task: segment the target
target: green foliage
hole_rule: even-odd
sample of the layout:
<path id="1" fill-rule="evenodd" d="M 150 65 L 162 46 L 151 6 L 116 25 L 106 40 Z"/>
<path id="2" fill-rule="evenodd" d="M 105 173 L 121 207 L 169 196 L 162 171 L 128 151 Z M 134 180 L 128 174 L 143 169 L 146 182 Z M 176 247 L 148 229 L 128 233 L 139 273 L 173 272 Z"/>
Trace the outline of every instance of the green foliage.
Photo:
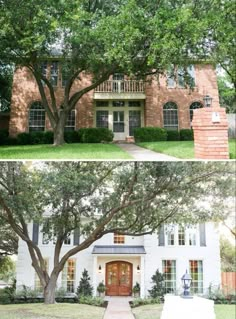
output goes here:
<path id="1" fill-rule="evenodd" d="M 103 298 L 98 297 L 94 297 L 81 295 L 78 302 L 81 304 L 85 304 L 94 306 L 105 307 L 106 303 Z"/>
<path id="2" fill-rule="evenodd" d="M 16 280 L 14 280 L 12 285 L 8 287 L 2 288 L 4 289 L 0 289 L 0 304 L 12 304 L 14 302 L 16 286 Z"/>
<path id="3" fill-rule="evenodd" d="M 221 267 L 222 271 L 227 272 L 235 272 L 236 270 L 236 264 L 235 251 L 235 247 L 227 238 L 223 237 L 221 237 L 220 240 L 220 249 L 221 263 Z"/>
<path id="4" fill-rule="evenodd" d="M 159 304 L 161 303 L 161 299 L 158 297 L 154 298 L 136 298 L 132 301 L 130 303 L 131 307 L 133 308 L 145 305 L 155 304 Z"/>
<path id="5" fill-rule="evenodd" d="M 80 142 L 80 138 L 79 133 L 78 131 L 65 131 L 64 134 L 64 138 L 66 143 L 76 143 Z"/>
<path id="6" fill-rule="evenodd" d="M 190 141 L 194 140 L 193 130 L 191 129 L 181 129 L 179 133 L 180 135 L 180 140 L 183 141 Z"/>
<path id="7" fill-rule="evenodd" d="M 8 282 L 15 279 L 15 263 L 11 258 L 7 256 L 3 257 L 1 256 L 2 252 L 1 250 L 0 255 L 0 280 L 2 280 Z M 12 250 L 12 246 L 8 248 L 10 254 L 10 250 Z M 0 242 L 0 247 L 1 249 L 2 245 Z M 2 227 L 0 225 L 0 231 Z M 9 240 L 8 237 L 7 239 Z"/>
<path id="8" fill-rule="evenodd" d="M 208 290 L 206 296 L 208 299 L 213 300 L 215 304 L 231 304 L 236 303 L 236 297 L 235 290 L 232 289 L 232 291 L 227 293 L 222 289 L 219 286 L 215 287 L 214 287 L 210 284 L 208 288 Z"/>
<path id="9" fill-rule="evenodd" d="M 227 113 L 236 113 L 236 93 L 235 89 L 232 84 L 230 77 L 226 75 L 224 76 L 218 76 L 217 80 L 218 84 L 218 88 L 219 92 L 220 103 L 221 107 L 225 107 Z"/>
<path id="10" fill-rule="evenodd" d="M 180 139 L 180 132 L 176 130 L 167 130 L 167 141 L 179 141 Z"/>
<path id="11" fill-rule="evenodd" d="M 103 292 L 104 294 L 106 290 L 106 287 L 103 281 L 99 283 L 97 287 L 97 290 L 100 296 Z"/>
<path id="12" fill-rule="evenodd" d="M 132 291 L 134 294 L 139 293 L 140 293 L 140 285 L 137 281 L 136 283 L 133 287 Z"/>
<path id="13" fill-rule="evenodd" d="M 157 127 L 144 127 L 140 128 L 136 128 L 134 131 L 134 134 L 135 142 L 144 142 L 161 141 L 166 141 L 167 139 L 167 133 L 165 129 Z"/>
<path id="14" fill-rule="evenodd" d="M 24 132 L 23 133 L 19 133 L 17 137 L 18 144 L 21 145 L 30 145 L 31 143 L 31 138 L 30 133 Z"/>
<path id="15" fill-rule="evenodd" d="M 83 143 L 97 143 L 108 142 L 112 142 L 114 135 L 112 131 L 106 128 L 81 128 L 79 131 L 79 140 Z"/>
<path id="16" fill-rule="evenodd" d="M 55 296 L 56 294 L 56 298 L 64 298 L 65 297 L 67 293 L 65 288 L 61 287 L 57 289 L 56 288 Z"/>
<path id="17" fill-rule="evenodd" d="M 83 270 L 82 276 L 80 280 L 79 285 L 77 289 L 77 295 L 80 299 L 81 297 L 82 296 L 92 296 L 93 288 L 91 284 L 90 283 L 90 278 L 86 269 Z"/>
<path id="18" fill-rule="evenodd" d="M 155 273 L 151 278 L 153 285 L 151 289 L 149 290 L 148 291 L 150 295 L 152 298 L 163 297 L 165 292 L 164 275 L 160 273 L 158 269 L 157 269 Z"/>
<path id="19" fill-rule="evenodd" d="M 8 138 L 9 134 L 7 129 L 1 129 L 0 132 L 0 145 L 7 145 L 8 141 Z"/>

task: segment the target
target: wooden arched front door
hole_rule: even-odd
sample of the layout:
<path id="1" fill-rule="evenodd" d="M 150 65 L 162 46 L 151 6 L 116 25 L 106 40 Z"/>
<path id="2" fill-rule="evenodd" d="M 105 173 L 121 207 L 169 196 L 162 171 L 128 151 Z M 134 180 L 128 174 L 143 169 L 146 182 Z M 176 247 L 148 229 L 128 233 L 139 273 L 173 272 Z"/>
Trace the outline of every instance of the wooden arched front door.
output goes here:
<path id="1" fill-rule="evenodd" d="M 127 262 L 121 261 L 115 261 L 106 264 L 106 285 L 107 289 L 106 291 L 106 295 L 111 296 L 130 296 L 132 293 L 132 264 Z"/>

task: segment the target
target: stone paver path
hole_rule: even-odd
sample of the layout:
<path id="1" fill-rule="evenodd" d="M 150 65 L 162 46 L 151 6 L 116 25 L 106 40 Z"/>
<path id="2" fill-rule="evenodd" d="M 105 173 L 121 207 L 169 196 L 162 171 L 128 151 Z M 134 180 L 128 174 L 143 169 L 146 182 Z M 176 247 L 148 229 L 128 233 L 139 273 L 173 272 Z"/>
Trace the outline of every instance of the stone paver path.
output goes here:
<path id="1" fill-rule="evenodd" d="M 104 315 L 104 318 L 102 319 L 134 319 L 134 316 L 131 310 L 131 308 L 129 304 L 129 301 L 133 299 L 129 297 L 106 297 L 107 302 L 108 300 L 108 305 Z"/>
<path id="2" fill-rule="evenodd" d="M 134 160 L 141 161 L 175 161 L 180 160 L 180 159 L 167 155 L 155 152 L 138 146 L 134 144 L 127 144 L 119 143 L 121 144 L 116 144 L 119 146 L 129 154 L 133 157 Z"/>

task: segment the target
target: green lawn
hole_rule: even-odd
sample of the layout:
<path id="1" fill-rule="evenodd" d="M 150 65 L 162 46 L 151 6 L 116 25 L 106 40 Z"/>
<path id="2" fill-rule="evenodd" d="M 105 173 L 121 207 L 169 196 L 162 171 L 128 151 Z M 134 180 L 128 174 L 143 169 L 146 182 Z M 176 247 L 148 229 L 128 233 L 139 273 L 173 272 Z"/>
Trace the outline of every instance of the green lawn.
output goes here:
<path id="1" fill-rule="evenodd" d="M 157 152 L 166 154 L 177 158 L 186 159 L 193 159 L 194 157 L 194 142 L 192 141 L 168 141 L 164 142 L 146 142 L 138 143 L 137 145 Z M 230 156 L 231 160 L 236 158 L 236 140 L 232 138 L 229 142 Z"/>
<path id="2" fill-rule="evenodd" d="M 138 319 L 160 319 L 162 309 L 162 305 L 148 305 L 144 306 L 141 306 L 133 309 L 133 313 L 135 314 L 135 318 Z M 215 307 L 216 319 L 235 319 L 235 305 L 215 305 Z"/>
<path id="3" fill-rule="evenodd" d="M 0 318 L 3 319 L 102 319 L 104 314 L 105 309 L 103 308 L 93 306 L 77 304 L 58 304 L 54 305 L 32 304 L 26 304 L 24 305 L 0 305 Z"/>
<path id="4" fill-rule="evenodd" d="M 132 157 L 124 151 L 118 146 L 114 144 L 66 144 L 59 147 L 55 147 L 51 145 L 38 145 L 16 146 L 0 146 L 0 159 L 61 159 L 65 160 L 86 159 L 90 160 L 103 159 L 107 160 L 132 159 Z"/>
<path id="5" fill-rule="evenodd" d="M 144 306 L 138 307 L 133 309 L 133 313 L 135 314 L 135 318 L 138 319 L 160 319 L 161 317 L 162 305 L 146 305 L 148 306 Z M 215 305 L 215 309 L 216 319 L 235 319 L 235 305 Z"/>

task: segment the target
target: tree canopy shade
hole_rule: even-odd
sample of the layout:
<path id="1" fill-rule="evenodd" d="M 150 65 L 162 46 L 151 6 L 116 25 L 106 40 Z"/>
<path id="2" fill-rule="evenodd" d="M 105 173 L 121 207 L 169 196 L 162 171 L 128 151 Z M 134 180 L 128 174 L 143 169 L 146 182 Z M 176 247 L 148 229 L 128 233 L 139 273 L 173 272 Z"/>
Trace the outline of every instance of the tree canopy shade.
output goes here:
<path id="1" fill-rule="evenodd" d="M 13 230 L 8 223 L 6 223 L 4 219 L 3 220 L 2 215 L 0 215 L 0 261 L 6 257 L 9 256 L 16 254 L 17 254 L 18 246 L 18 237 L 16 233 Z"/>
<path id="2" fill-rule="evenodd" d="M 140 163 L 132 162 L 128 163 L 110 162 L 68 162 L 36 163 L 28 167 L 18 162 L 1 162 L 0 167 L 0 215 L 21 239 L 26 242 L 32 261 L 32 265 L 37 273 L 44 289 L 45 303 L 53 303 L 55 299 L 55 289 L 58 276 L 62 270 L 68 258 L 85 249 L 101 237 L 109 233 L 113 233 L 136 236 L 158 232 L 159 226 L 164 223 L 196 223 L 209 220 L 216 219 L 227 213 L 227 198 L 234 195 L 234 166 L 231 162 L 219 163 Z M 33 221 L 41 226 L 43 234 L 50 240 L 54 237 L 54 266 L 50 275 L 47 271 L 41 250 L 29 234 L 29 224 Z M 62 256 L 61 249 L 64 241 L 70 233 L 80 231 L 80 240 Z"/>
<path id="3" fill-rule="evenodd" d="M 192 62 L 211 58 L 213 43 L 209 11 L 217 16 L 218 12 L 210 10 L 214 1 L 204 0 L 200 2 L 187 0 L 170 1 L 132 0 L 107 1 L 103 0 L 69 0 L 65 1 L 47 0 L 40 2 L 36 0 L 25 1 L 21 0 L 0 0 L 0 51 L 1 59 L 7 63 L 14 63 L 19 66 L 28 68 L 36 80 L 43 104 L 54 132 L 54 144 L 58 145 L 64 142 L 63 135 L 65 123 L 69 113 L 75 106 L 82 96 L 106 80 L 115 72 L 122 72 L 128 75 L 143 76 L 149 74 L 159 75 L 165 73 L 173 64 L 183 67 L 188 81 L 187 66 Z M 61 108 L 55 94 L 53 85 L 42 72 L 41 62 L 53 55 L 59 58 L 67 77 L 67 83 L 65 87 L 63 104 Z M 73 84 L 83 74 L 89 74 L 93 76 L 92 82 L 86 86 L 78 88 L 72 92 Z"/>

